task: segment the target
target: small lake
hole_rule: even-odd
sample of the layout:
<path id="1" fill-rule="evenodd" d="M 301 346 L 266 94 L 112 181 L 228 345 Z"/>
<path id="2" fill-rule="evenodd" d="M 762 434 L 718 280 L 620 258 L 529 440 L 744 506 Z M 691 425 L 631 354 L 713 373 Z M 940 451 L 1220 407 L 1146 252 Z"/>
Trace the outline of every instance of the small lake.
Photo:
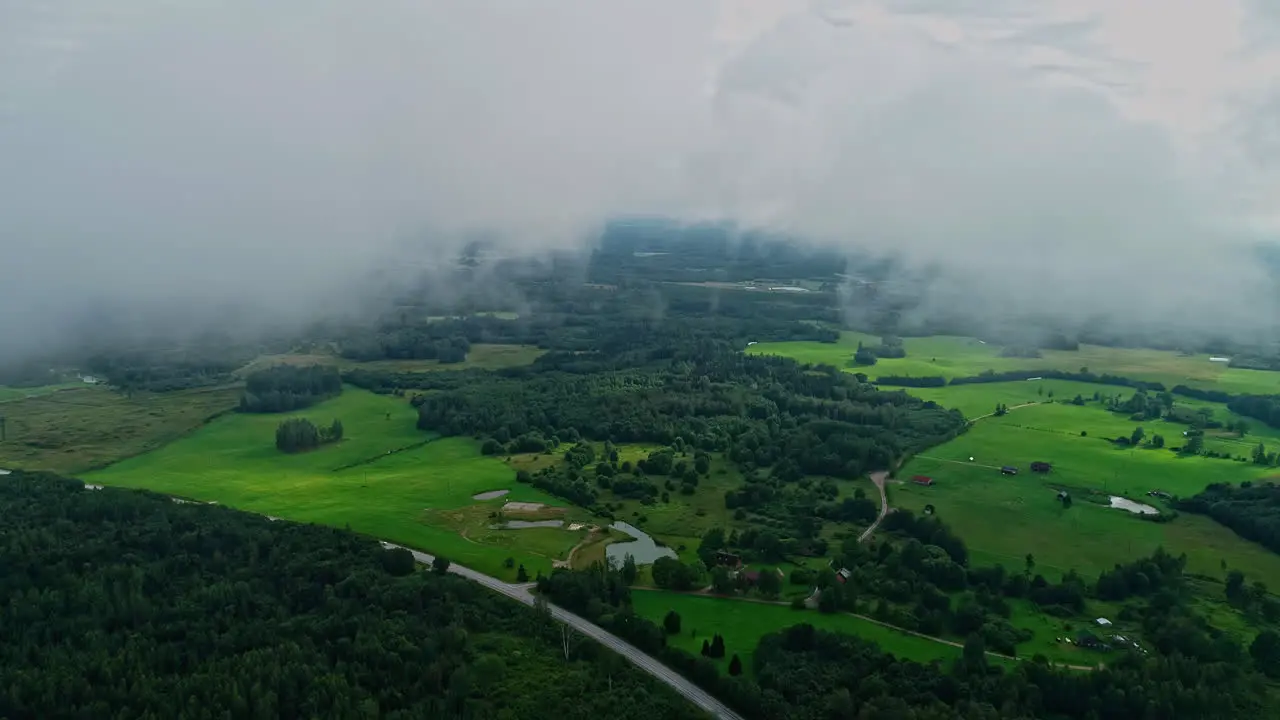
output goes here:
<path id="1" fill-rule="evenodd" d="M 637 565 L 651 564 L 661 557 L 677 557 L 675 551 L 670 548 L 657 545 L 653 538 L 637 528 L 621 521 L 613 523 L 610 527 L 630 535 L 634 540 L 627 542 L 609 544 L 606 548 L 606 556 L 610 565 L 621 567 L 627 555 L 631 555 Z"/>
<path id="2" fill-rule="evenodd" d="M 494 525 L 490 528 L 497 529 L 516 529 L 539 528 L 560 527 L 564 525 L 564 520 L 521 521 L 523 520 L 511 520 L 499 525 Z"/>
<path id="3" fill-rule="evenodd" d="M 1145 504 L 1135 502 L 1123 497 L 1114 496 L 1110 496 L 1110 508 L 1122 509 L 1130 513 L 1148 515 L 1158 515 L 1160 510 Z"/>
<path id="4" fill-rule="evenodd" d="M 11 471 L 3 469 L 0 469 L 0 476 L 10 475 Z"/>

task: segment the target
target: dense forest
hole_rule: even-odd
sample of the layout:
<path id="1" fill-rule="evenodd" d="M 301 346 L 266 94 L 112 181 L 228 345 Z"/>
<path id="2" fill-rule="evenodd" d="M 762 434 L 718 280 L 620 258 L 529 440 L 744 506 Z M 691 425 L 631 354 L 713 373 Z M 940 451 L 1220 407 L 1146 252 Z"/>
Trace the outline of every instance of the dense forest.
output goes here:
<path id="1" fill-rule="evenodd" d="M 975 633 L 965 642 L 963 657 L 949 665 L 902 661 L 859 638 L 816 630 L 798 615 L 796 626 L 763 637 L 756 648 L 721 646 L 723 656 L 752 657 L 752 674 L 724 677 L 709 660 L 667 646 L 668 629 L 679 624 L 679 618 L 667 618 L 662 627 L 633 614 L 624 570 L 598 566 L 586 571 L 559 570 L 539 581 L 539 588 L 555 602 L 597 621 L 701 684 L 751 720 L 824 720 L 831 717 L 1002 720 L 1006 718 L 1102 719 L 1163 718 L 1231 719 L 1269 716 L 1269 690 L 1262 677 L 1240 662 L 1245 650 L 1222 639 L 1211 639 L 1179 602 L 1152 602 L 1143 626 L 1158 638 L 1163 653 L 1158 656 L 1125 651 L 1108 655 L 1107 669 L 1089 673 L 1049 667 L 1042 659 L 1033 659 L 1010 670 L 989 664 L 983 635 Z"/>
<path id="2" fill-rule="evenodd" d="M 78 481 L 16 472 L 0 484 L 0 519 L 0 718 L 131 718 L 162 720 L 241 718 L 565 718 L 700 718 L 688 703 L 593 642 L 576 642 L 566 650 L 551 618 L 457 577 L 417 570 L 410 554 L 343 531 L 279 522 L 218 507 L 178 504 L 152 493 L 108 489 L 93 492 Z"/>
<path id="3" fill-rule="evenodd" d="M 1179 510 L 1207 515 L 1247 539 L 1258 543 L 1280 554 L 1280 488 L 1271 482 L 1256 484 L 1246 482 L 1238 487 L 1225 483 L 1211 484 L 1202 492 L 1192 497 L 1179 500 L 1176 506 Z"/>
<path id="4" fill-rule="evenodd" d="M 314 365 L 303 367 L 288 365 L 279 365 L 251 373 L 247 376 L 239 407 L 241 412 L 264 413 L 288 412 L 309 407 L 342 392 L 342 380 L 337 368 Z"/>

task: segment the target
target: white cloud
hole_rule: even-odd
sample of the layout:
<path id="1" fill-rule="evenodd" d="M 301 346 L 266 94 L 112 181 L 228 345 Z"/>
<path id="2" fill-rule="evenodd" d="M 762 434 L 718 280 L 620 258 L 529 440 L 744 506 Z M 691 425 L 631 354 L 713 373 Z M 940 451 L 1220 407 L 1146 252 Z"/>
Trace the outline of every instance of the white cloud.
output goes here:
<path id="1" fill-rule="evenodd" d="M 1229 230 L 1272 227 L 1277 184 L 1274 114 L 1279 19 L 1244 1 L 1017 0 L 840 2 L 793 0 L 616 0 L 601 3 L 392 0 L 376 3 L 121 0 L 117 2 L 0 0 L 0 191 L 13 209 L 0 215 L 0 307 L 17 307 L 37 297 L 63 308 L 90 296 L 304 297 L 397 248 L 404 237 L 452 238 L 469 229 L 495 231 L 529 249 L 575 243 L 613 213 L 725 215 L 942 264 L 987 293 L 1002 285 L 1024 303 L 1097 309 L 1119 305 L 1155 314 L 1194 310 L 1209 319 L 1248 322 L 1249 306 L 1238 299 L 1265 291 Z"/>

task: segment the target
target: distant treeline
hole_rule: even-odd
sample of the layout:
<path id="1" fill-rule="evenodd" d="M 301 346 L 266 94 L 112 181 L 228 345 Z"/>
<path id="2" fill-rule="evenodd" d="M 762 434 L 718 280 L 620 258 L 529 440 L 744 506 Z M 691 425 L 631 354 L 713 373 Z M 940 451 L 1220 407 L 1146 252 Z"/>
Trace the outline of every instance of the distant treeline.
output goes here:
<path id="1" fill-rule="evenodd" d="M 239 408 L 240 412 L 259 413 L 288 412 L 309 407 L 326 399 L 339 395 L 342 390 L 342 380 L 337 368 L 315 365 L 304 367 L 280 365 L 251 373 L 246 379 L 246 386 L 241 398 Z"/>
<path id="2" fill-rule="evenodd" d="M 1138 380 L 1117 375 L 1084 371 L 1076 372 L 1051 369 L 1034 369 L 997 372 L 988 369 L 977 375 L 952 378 L 948 381 L 944 376 L 881 376 L 876 378 L 876 383 L 882 385 L 909 387 L 940 387 L 948 385 L 958 385 L 1023 381 L 1033 379 L 1052 379 L 1144 389 L 1150 391 L 1162 392 L 1167 389 L 1163 383 Z M 1172 392 L 1177 393 L 1177 388 Z"/>
<path id="3" fill-rule="evenodd" d="M 1237 487 L 1226 483 L 1214 483 L 1193 497 L 1179 500 L 1176 507 L 1180 510 L 1207 515 L 1244 538 L 1258 543 L 1280 554 L 1280 488 L 1269 482 L 1263 484 Z"/>

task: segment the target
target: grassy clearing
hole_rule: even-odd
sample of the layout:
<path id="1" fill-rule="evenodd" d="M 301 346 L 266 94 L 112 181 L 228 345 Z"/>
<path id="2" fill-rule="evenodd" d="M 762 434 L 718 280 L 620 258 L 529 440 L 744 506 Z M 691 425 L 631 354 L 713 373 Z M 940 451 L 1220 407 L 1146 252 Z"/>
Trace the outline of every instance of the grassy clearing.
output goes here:
<path id="1" fill-rule="evenodd" d="M 239 389 L 234 387 L 210 388 L 159 394 L 138 392 L 129 397 L 103 387 L 78 384 L 72 388 L 4 403 L 0 411 L 6 418 L 7 441 L 0 443 L 0 467 L 46 470 L 67 474 L 75 474 L 158 448 L 193 431 L 214 416 L 234 408 L 239 398 Z"/>
<path id="2" fill-rule="evenodd" d="M 471 346 L 466 361 L 461 363 L 442 364 L 436 360 L 386 360 L 358 362 L 327 354 L 287 354 L 261 356 L 236 372 L 241 377 L 251 372 L 282 364 L 299 365 L 324 365 L 335 366 L 343 370 L 358 369 L 392 372 L 425 372 L 468 369 L 499 369 L 527 365 L 546 352 L 532 345 L 476 344 Z"/>
<path id="3" fill-rule="evenodd" d="M 901 482 L 890 486 L 891 504 L 918 511 L 931 503 L 973 550 L 975 563 L 999 562 L 1007 567 L 1020 567 L 1026 554 L 1032 553 L 1042 571 L 1058 574 L 1072 568 L 1091 575 L 1124 561 L 1148 554 L 1160 545 L 1173 552 L 1187 552 L 1190 571 L 1219 577 L 1223 560 L 1254 577 L 1280 577 L 1280 557 L 1203 517 L 1184 514 L 1167 523 L 1154 523 L 1098 503 L 1111 493 L 1150 502 L 1144 493 L 1157 489 L 1181 495 L 1193 494 L 1211 482 L 1252 480 L 1274 471 L 1244 463 L 1199 457 L 1180 457 L 1168 450 L 1118 448 L 1104 438 L 1131 432 L 1135 423 L 1095 406 L 1080 407 L 1058 403 L 1017 409 L 1005 416 L 984 419 L 959 438 L 913 459 L 898 473 L 903 477 L 918 474 L 934 476 L 938 483 L 929 488 Z M 1027 468 L 1035 459 L 1054 463 L 1053 472 L 1046 476 L 1033 475 Z M 1065 511 L 1055 497 L 1058 487 L 1070 488 L 1076 503 Z M 1011 477 L 1001 475 L 997 468 L 1006 464 L 1018 466 L 1023 474 Z M 1168 438 L 1180 437 L 1180 426 L 1169 424 Z M 1148 434 L 1162 431 L 1158 423 L 1147 427 Z"/>
<path id="4" fill-rule="evenodd" d="M 992 414 L 997 404 L 1002 404 L 1012 407 L 1035 403 L 1068 402 L 1078 395 L 1088 400 L 1097 393 L 1104 397 L 1114 395 L 1127 396 L 1133 393 L 1129 389 L 1096 384 L 1051 379 L 1042 380 L 961 385 L 938 388 L 901 388 L 911 395 L 936 402 L 945 407 L 959 409 L 969 419 L 980 418 Z"/>
<path id="5" fill-rule="evenodd" d="M 864 372 L 873 378 L 880 375 L 942 376 L 947 378 L 976 375 L 986 370 L 1002 371 L 1041 368 L 1074 371 L 1086 366 L 1091 372 L 1116 374 L 1139 379 L 1163 382 L 1170 386 L 1182 383 L 1195 387 L 1222 389 L 1234 393 L 1280 393 L 1280 373 L 1229 368 L 1223 363 L 1211 363 L 1206 355 L 1185 355 L 1167 351 L 1082 345 L 1078 351 L 1043 351 L 1041 358 L 1005 358 L 999 356 L 1000 346 L 985 343 L 973 338 L 938 336 L 904 339 L 907 358 L 881 360 L 871 368 L 856 368 L 847 366 L 859 341 L 877 345 L 879 337 L 855 332 L 844 332 L 837 343 L 801 342 L 761 343 L 747 348 L 750 353 L 783 355 L 807 363 L 824 363 L 854 371 Z"/>
<path id="6" fill-rule="evenodd" d="M 504 503 L 511 500 L 559 505 L 553 497 L 514 482 L 513 472 L 498 459 L 481 456 L 475 441 L 464 438 L 439 439 L 423 445 L 431 437 L 414 428 L 414 410 L 404 401 L 349 388 L 342 396 L 292 415 L 324 422 L 339 417 L 347 432 L 342 442 L 307 453 L 286 456 L 274 448 L 274 430 L 287 415 L 234 414 L 221 417 L 199 431 L 148 454 L 138 456 L 85 476 L 88 481 L 109 485 L 145 488 L 289 519 L 344 527 L 437 553 L 499 577 L 514 579 L 516 570 L 503 567 L 508 556 L 525 565 L 530 574 L 549 571 L 553 559 L 562 559 L 586 532 L 554 529 L 491 530 Z M 508 496 L 477 502 L 471 496 L 494 489 L 510 489 Z M 565 520 L 577 518 L 573 511 L 566 509 Z"/>
<path id="7" fill-rule="evenodd" d="M 86 384 L 82 382 L 75 382 L 29 387 L 19 387 L 19 388 L 0 386 L 0 403 L 15 401 L 27 398 L 44 396 L 65 390 L 85 388 Z"/>
<path id="8" fill-rule="evenodd" d="M 637 613 L 659 624 L 670 610 L 675 610 L 682 618 L 682 633 L 668 639 L 672 645 L 696 653 L 700 652 L 703 639 L 708 640 L 716 633 L 725 638 L 726 658 L 718 662 L 724 671 L 733 654 L 738 654 L 748 672 L 753 671 L 751 657 L 762 636 L 801 623 L 808 623 L 818 628 L 857 636 L 876 643 L 884 650 L 900 658 L 924 662 L 950 659 L 960 656 L 960 648 L 911 635 L 847 614 L 823 614 L 810 610 L 794 610 L 787 606 L 721 598 L 687 595 L 655 590 L 636 589 L 631 596 Z"/>

